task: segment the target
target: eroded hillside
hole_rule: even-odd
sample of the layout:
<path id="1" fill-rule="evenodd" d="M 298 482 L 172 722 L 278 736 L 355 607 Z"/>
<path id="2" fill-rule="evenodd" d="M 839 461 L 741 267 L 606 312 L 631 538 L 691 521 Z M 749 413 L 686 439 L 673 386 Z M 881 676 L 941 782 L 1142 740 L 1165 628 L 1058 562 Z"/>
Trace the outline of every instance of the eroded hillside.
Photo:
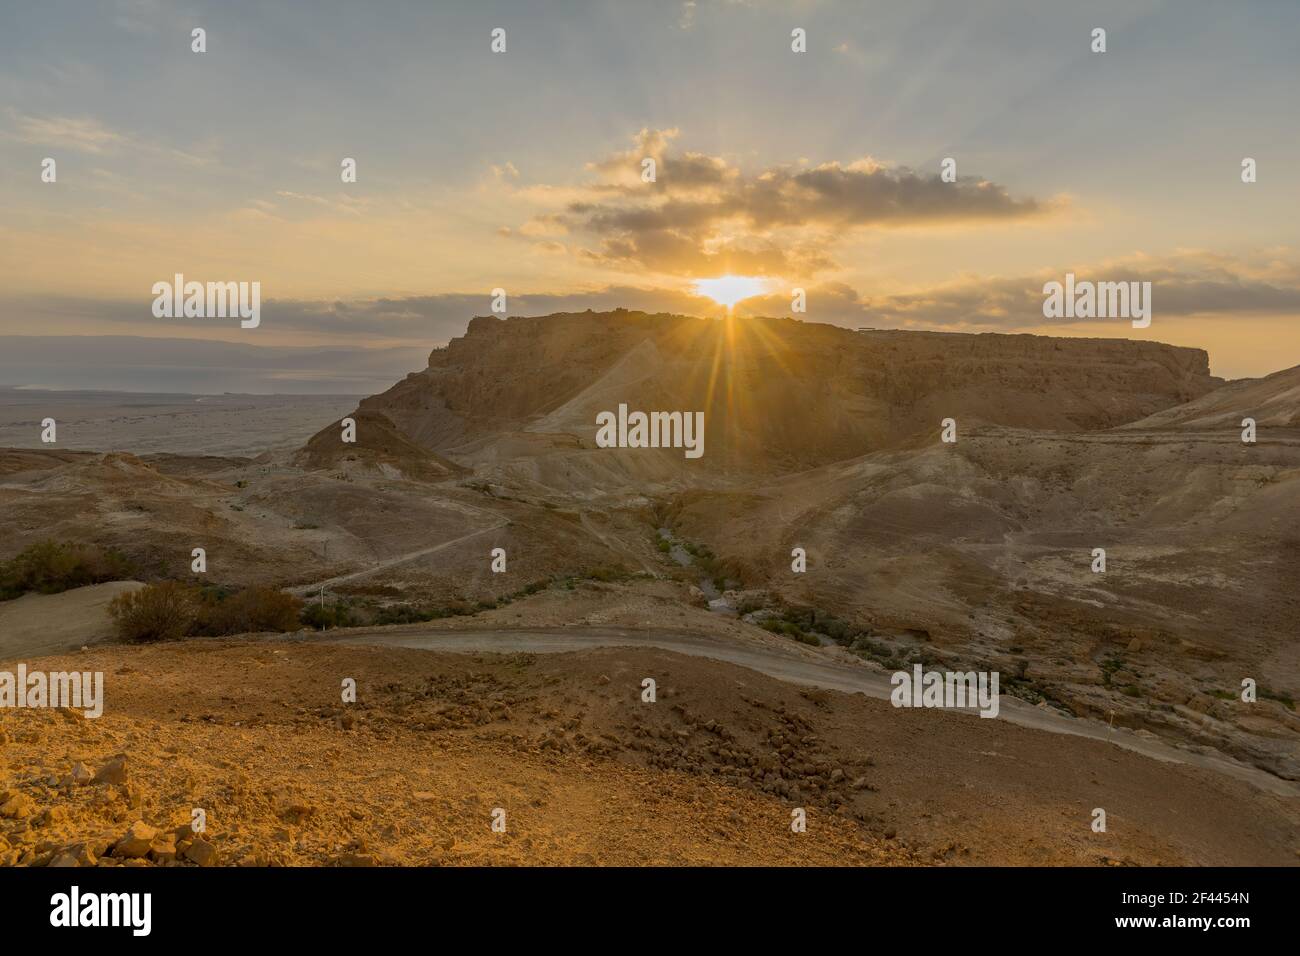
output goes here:
<path id="1" fill-rule="evenodd" d="M 703 410 L 708 424 L 707 453 L 696 471 L 796 471 L 865 454 L 937 429 L 942 417 L 958 417 L 965 423 L 1076 430 L 1114 427 L 1203 395 L 1220 383 L 1209 375 L 1206 352 L 1154 343 L 1093 339 L 1057 339 L 1026 335 L 976 335 L 911 332 L 859 332 L 787 319 L 750 319 L 732 322 L 628 312 L 472 319 L 465 335 L 430 355 L 429 367 L 362 403 L 363 410 L 382 413 L 411 439 L 438 453 L 474 455 L 513 432 L 591 434 L 596 413 L 626 403 L 632 409 Z"/>

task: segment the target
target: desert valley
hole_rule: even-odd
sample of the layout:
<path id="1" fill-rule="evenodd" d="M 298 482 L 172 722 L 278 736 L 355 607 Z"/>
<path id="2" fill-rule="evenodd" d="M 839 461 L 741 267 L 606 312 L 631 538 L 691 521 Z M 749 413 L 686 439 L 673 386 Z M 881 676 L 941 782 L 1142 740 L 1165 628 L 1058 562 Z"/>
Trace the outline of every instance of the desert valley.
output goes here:
<path id="1" fill-rule="evenodd" d="M 0 451 L 0 563 L 48 543 L 113 556 L 113 571 L 61 593 L 26 593 L 0 603 L 0 666 L 105 672 L 104 716 L 0 709 L 0 862 L 41 865 L 625 863 L 1294 864 L 1300 861 L 1300 651 L 1300 506 L 1300 367 L 1237 382 L 1212 377 L 1206 351 L 1142 341 L 847 329 L 787 319 L 720 320 L 622 311 L 475 319 L 419 370 L 287 446 L 247 455 L 123 451 L 61 421 L 59 443 L 40 443 L 42 410 L 6 425 L 31 437 Z M 254 588 L 279 592 L 294 614 L 292 627 L 219 629 L 157 644 L 119 641 L 107 608 L 113 599 L 172 580 L 229 609 Z M 915 667 L 999 673 L 1003 704 L 998 718 L 890 706 L 890 674 Z M 676 447 L 606 447 L 596 423 L 620 407 L 701 412 L 703 454 Z M 806 812 L 807 830 L 791 832 L 791 810 Z M 1094 808 L 1106 808 L 1106 832 L 1091 828 Z"/>

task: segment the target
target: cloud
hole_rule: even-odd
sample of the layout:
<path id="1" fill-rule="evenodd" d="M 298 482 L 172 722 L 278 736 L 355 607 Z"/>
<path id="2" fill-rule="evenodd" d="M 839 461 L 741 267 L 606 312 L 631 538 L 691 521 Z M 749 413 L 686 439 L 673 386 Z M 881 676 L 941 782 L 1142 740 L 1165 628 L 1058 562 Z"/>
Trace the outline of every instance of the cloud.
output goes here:
<path id="1" fill-rule="evenodd" d="M 577 254 L 590 264 L 676 276 L 716 275 L 721 271 L 766 275 L 809 276 L 837 267 L 832 250 L 846 235 L 863 229 L 1011 222 L 1039 217 L 1059 203 L 1013 197 L 1004 186 L 976 177 L 962 177 L 953 183 L 865 157 L 846 163 L 779 165 L 748 173 L 722 157 L 674 149 L 681 132 L 671 129 L 642 129 L 629 149 L 585 164 L 590 179 L 578 187 L 534 185 L 517 194 L 533 202 L 562 202 L 561 207 L 542 213 L 518 230 L 525 235 L 542 223 L 588 239 Z M 655 162 L 655 182 L 642 181 L 643 160 Z"/>
<path id="2" fill-rule="evenodd" d="M 694 29 L 700 5 L 696 0 L 683 0 L 679 7 L 677 26 L 680 30 L 688 32 Z M 749 0 L 721 0 L 721 7 L 743 7 L 749 5 Z"/>
<path id="3" fill-rule="evenodd" d="M 1080 319 L 1047 320 L 1042 314 L 1044 282 L 1063 281 L 1066 271 L 1074 273 L 1078 281 L 1151 282 L 1154 320 L 1199 315 L 1300 314 L 1300 260 L 1289 250 L 1275 250 L 1248 257 L 1225 256 L 1198 250 L 1185 250 L 1167 257 L 1134 256 L 1091 264 L 1079 264 L 1017 277 L 966 277 L 914 291 L 880 296 L 862 296 L 847 286 L 833 283 L 809 290 L 809 318 L 836 323 L 939 329 L 956 327 L 991 330 L 1015 330 L 1056 324 L 1082 324 Z M 788 309 L 788 299 L 773 298 L 743 302 L 743 314 L 771 313 L 775 307 Z M 1095 319 L 1100 329 L 1114 323 L 1112 319 Z"/>
<path id="4" fill-rule="evenodd" d="M 352 301 L 271 300 L 263 305 L 263 323 L 269 327 L 315 332 L 356 333 L 377 336 L 388 340 L 440 344 L 461 334 L 472 316 L 491 314 L 490 289 L 479 293 L 457 293 Z M 608 311 L 618 308 L 647 311 L 702 315 L 714 314 L 718 308 L 711 301 L 683 291 L 622 286 L 609 286 L 598 289 L 559 293 L 520 293 L 507 290 L 508 315 L 543 315 L 557 312 Z"/>
<path id="5" fill-rule="evenodd" d="M 308 300 L 263 297 L 259 337 L 267 332 L 298 343 L 353 342 L 366 348 L 376 344 L 432 347 L 462 334 L 471 317 L 490 314 L 492 302 L 489 288 L 481 291 L 392 298 Z M 143 294 L 134 300 L 41 296 L 0 296 L 0 334 L 30 335 L 36 330 L 49 335 L 86 334 L 145 334 L 162 338 L 205 335 L 217 338 L 231 329 L 217 320 L 198 318 L 156 319 L 151 313 L 152 296 Z M 683 291 L 616 286 L 556 294 L 508 293 L 509 315 L 542 315 L 555 312 L 623 309 L 703 315 L 716 314 L 717 304 Z"/>
<path id="6" fill-rule="evenodd" d="M 126 143 L 125 137 L 109 129 L 95 119 L 63 117 L 37 117 L 18 115 L 16 121 L 19 140 L 28 144 L 66 148 L 99 155 Z"/>
<path id="7" fill-rule="evenodd" d="M 493 179 L 499 181 L 508 180 L 517 180 L 521 177 L 518 170 L 510 160 L 503 164 L 497 165 L 491 165 L 489 169 Z"/>
<path id="8" fill-rule="evenodd" d="M 115 12 L 113 21 L 119 28 L 135 34 L 156 34 L 163 20 L 167 19 L 167 11 L 159 0 L 117 0 L 114 4 Z"/>
<path id="9" fill-rule="evenodd" d="M 356 198 L 340 192 L 336 198 L 330 198 L 317 195 L 277 189 L 276 196 L 290 201 L 312 205 L 327 209 L 333 212 L 348 215 L 359 215 L 362 207 L 366 205 L 365 200 Z M 275 204 L 260 200 L 252 200 L 250 204 L 260 211 L 269 212 L 276 208 Z"/>
<path id="10" fill-rule="evenodd" d="M 130 150 L 142 155 L 160 157 L 168 161 L 179 161 L 197 166 L 206 166 L 214 161 L 209 157 L 162 145 L 113 130 L 94 118 L 59 116 L 34 116 L 18 113 L 12 109 L 7 112 L 16 130 L 14 138 L 26 144 L 65 149 L 98 155 Z"/>
<path id="11" fill-rule="evenodd" d="M 1160 258 L 1139 255 L 1100 263 L 1067 265 L 1058 270 L 1013 277 L 968 277 L 911 291 L 884 295 L 864 294 L 846 283 L 831 281 L 807 284 L 808 321 L 859 327 L 1015 332 L 1052 325 L 1042 314 L 1043 282 L 1062 279 L 1067 270 L 1092 281 L 1151 281 L 1154 323 L 1185 316 L 1217 315 L 1242 317 L 1300 315 L 1300 255 L 1283 248 L 1234 258 L 1191 249 Z M 431 347 L 462 334 L 469 318 L 491 312 L 490 289 L 475 292 L 351 300 L 263 299 L 261 329 L 298 342 L 350 342 Z M 161 336 L 218 332 L 211 319 L 156 320 L 149 313 L 150 297 L 144 295 L 131 302 L 47 297 L 0 297 L 0 332 L 66 334 L 90 328 Z M 713 301 L 682 288 L 610 285 L 561 293 L 529 293 L 508 289 L 508 315 L 542 315 L 558 312 L 605 311 L 623 309 L 714 317 L 724 311 Z M 790 316 L 790 290 L 780 286 L 773 294 L 745 299 L 736 306 L 737 315 Z M 1115 319 L 1096 319 L 1097 335 L 1113 334 Z M 1079 328 L 1082 320 L 1060 320 Z"/>

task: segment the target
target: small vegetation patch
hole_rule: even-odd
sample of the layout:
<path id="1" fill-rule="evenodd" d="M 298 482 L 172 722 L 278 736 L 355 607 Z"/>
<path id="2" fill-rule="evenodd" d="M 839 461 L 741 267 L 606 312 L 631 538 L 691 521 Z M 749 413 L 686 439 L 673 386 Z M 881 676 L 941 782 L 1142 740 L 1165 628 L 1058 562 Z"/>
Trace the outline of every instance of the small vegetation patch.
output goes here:
<path id="1" fill-rule="evenodd" d="M 117 596 L 109 605 L 108 610 L 119 639 L 130 642 L 152 642 L 178 639 L 189 636 L 220 636 L 242 633 L 268 631 L 283 632 L 297 629 L 304 611 L 302 601 L 295 596 L 270 588 L 257 586 L 239 590 L 216 587 L 203 588 L 174 581 L 163 581 Z"/>
<path id="2" fill-rule="evenodd" d="M 28 547 L 10 561 L 0 562 L 0 600 L 10 600 L 27 593 L 52 594 L 88 585 L 132 578 L 135 571 L 133 564 L 122 553 L 110 548 L 102 548 L 96 545 L 65 542 L 44 541 Z"/>

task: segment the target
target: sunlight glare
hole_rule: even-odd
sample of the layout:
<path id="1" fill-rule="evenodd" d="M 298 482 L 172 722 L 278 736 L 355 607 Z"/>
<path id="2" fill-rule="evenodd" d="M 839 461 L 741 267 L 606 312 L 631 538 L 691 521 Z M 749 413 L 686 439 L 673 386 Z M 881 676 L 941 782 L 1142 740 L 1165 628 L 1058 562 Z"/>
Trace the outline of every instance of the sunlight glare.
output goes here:
<path id="1" fill-rule="evenodd" d="M 730 275 L 726 275 L 716 278 L 695 280 L 695 293 L 708 297 L 730 309 L 739 301 L 766 292 L 770 281 L 762 278 Z"/>

